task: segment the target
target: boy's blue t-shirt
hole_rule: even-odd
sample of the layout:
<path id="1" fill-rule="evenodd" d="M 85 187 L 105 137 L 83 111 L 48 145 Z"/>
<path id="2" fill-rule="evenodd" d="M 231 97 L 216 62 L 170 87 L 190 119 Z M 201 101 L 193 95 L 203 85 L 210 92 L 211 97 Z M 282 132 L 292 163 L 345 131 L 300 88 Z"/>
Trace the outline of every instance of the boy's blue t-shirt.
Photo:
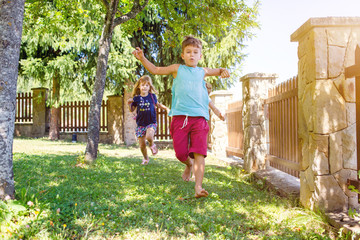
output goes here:
<path id="1" fill-rule="evenodd" d="M 149 93 L 145 98 L 140 95 L 133 97 L 133 101 L 132 106 L 137 107 L 136 113 L 137 112 L 136 120 L 137 126 L 144 126 L 144 127 L 150 124 L 156 123 L 156 110 L 154 104 L 156 105 L 157 103 L 157 98 L 155 94 Z"/>
<path id="2" fill-rule="evenodd" d="M 207 120 L 209 120 L 209 98 L 206 87 L 204 79 L 205 73 L 204 69 L 200 67 L 189 67 L 185 65 L 180 65 L 177 73 L 177 77 L 174 79 L 172 89 L 172 106 L 169 115 L 170 116 L 184 115 L 196 117 L 203 117 Z"/>

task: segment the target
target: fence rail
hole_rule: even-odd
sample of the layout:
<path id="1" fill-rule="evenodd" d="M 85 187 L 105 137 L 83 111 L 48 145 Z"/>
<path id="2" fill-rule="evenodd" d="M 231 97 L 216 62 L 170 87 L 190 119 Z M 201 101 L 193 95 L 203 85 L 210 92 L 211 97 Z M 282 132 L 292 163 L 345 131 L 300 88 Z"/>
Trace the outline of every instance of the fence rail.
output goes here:
<path id="1" fill-rule="evenodd" d="M 62 132 L 86 132 L 88 125 L 88 120 L 90 105 L 90 101 L 74 101 L 72 102 L 67 102 L 61 105 L 60 130 Z M 100 131 L 108 131 L 107 117 L 107 105 L 108 107 L 107 101 L 103 100 L 102 102 L 100 114 Z"/>
<path id="2" fill-rule="evenodd" d="M 237 102 L 229 103 L 226 112 L 227 121 L 228 135 L 228 145 L 226 148 L 226 154 L 230 156 L 234 156 L 243 157 L 244 150 L 243 141 L 243 136 L 242 115 L 242 111 L 243 105 L 242 101 L 235 101 Z"/>
<path id="3" fill-rule="evenodd" d="M 32 108 L 33 104 L 32 94 L 30 93 L 17 93 L 16 103 L 16 107 L 15 122 L 19 123 L 20 122 L 32 122 L 33 118 L 32 112 L 33 112 Z"/>
<path id="4" fill-rule="evenodd" d="M 297 106 L 298 102 L 297 91 L 297 77 L 288 80 L 269 90 L 269 98 L 265 101 L 268 105 L 269 125 L 269 138 L 270 142 L 269 153 L 266 160 L 270 161 L 270 166 L 271 166 L 298 178 L 299 178 L 300 162 L 300 154 L 298 146 L 297 119 Z"/>

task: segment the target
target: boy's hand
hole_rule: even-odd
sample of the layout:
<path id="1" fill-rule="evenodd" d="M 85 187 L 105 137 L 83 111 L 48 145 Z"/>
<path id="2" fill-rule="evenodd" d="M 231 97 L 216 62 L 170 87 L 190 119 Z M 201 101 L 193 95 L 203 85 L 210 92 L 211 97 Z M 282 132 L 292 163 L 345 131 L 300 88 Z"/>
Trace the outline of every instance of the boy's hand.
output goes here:
<path id="1" fill-rule="evenodd" d="M 136 49 L 131 53 L 139 60 L 140 60 L 144 58 L 144 55 L 143 50 L 138 47 L 136 47 Z"/>
<path id="2" fill-rule="evenodd" d="M 229 78 L 230 76 L 230 74 L 228 70 L 224 68 L 221 68 L 220 71 L 220 77 L 223 78 Z"/>
<path id="3" fill-rule="evenodd" d="M 225 121 L 225 117 L 223 113 L 220 112 L 219 117 L 222 121 Z"/>

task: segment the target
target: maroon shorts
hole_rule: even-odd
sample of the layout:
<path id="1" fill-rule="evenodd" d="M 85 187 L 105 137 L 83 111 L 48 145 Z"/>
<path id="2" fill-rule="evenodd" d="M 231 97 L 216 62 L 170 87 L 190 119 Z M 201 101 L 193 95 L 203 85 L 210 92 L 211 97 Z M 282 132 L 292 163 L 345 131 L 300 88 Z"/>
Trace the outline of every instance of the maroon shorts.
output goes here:
<path id="1" fill-rule="evenodd" d="M 205 118 L 201 117 L 191 117 L 181 116 L 173 116 L 171 122 L 170 131 L 173 141 L 173 145 L 177 159 L 183 162 L 187 160 L 188 156 L 194 159 L 194 153 L 200 154 L 205 156 L 206 158 L 207 154 L 207 136 L 209 131 L 209 127 L 207 122 Z"/>

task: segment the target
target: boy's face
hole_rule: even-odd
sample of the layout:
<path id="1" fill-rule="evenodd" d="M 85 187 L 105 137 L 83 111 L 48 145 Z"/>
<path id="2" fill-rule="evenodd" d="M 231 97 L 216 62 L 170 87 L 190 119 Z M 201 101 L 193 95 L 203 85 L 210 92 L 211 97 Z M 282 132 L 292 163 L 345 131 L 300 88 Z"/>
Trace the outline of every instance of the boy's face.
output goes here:
<path id="1" fill-rule="evenodd" d="M 181 55 L 182 59 L 184 60 L 186 65 L 190 67 L 196 67 L 198 63 L 202 56 L 201 51 L 202 50 L 198 47 L 190 45 L 189 45 L 185 47 Z"/>

